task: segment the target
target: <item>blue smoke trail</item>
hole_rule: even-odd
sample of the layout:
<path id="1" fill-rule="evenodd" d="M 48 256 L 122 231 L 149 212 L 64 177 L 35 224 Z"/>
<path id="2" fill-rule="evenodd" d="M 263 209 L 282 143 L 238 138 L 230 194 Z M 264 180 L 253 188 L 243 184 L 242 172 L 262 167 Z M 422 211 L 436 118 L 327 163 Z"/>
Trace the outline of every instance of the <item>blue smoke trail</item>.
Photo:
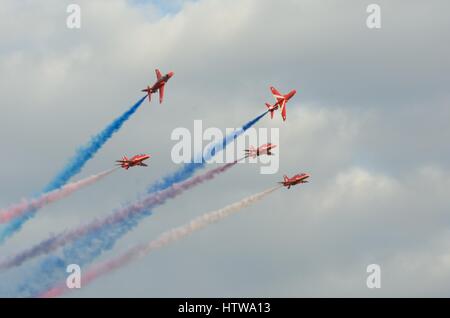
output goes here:
<path id="1" fill-rule="evenodd" d="M 262 114 L 248 122 L 241 127 L 236 130 L 228 135 L 224 137 L 223 141 L 219 142 L 212 146 L 206 151 L 206 155 L 202 155 L 202 161 L 199 163 L 189 163 L 185 164 L 178 170 L 173 173 L 168 175 L 164 177 L 160 180 L 151 185 L 148 189 L 147 193 L 151 193 L 164 190 L 171 186 L 175 183 L 181 182 L 189 178 L 198 170 L 204 167 L 206 162 L 209 160 L 222 150 L 233 141 L 256 123 L 267 114 L 267 111 Z"/>
<path id="2" fill-rule="evenodd" d="M 58 189 L 68 182 L 72 177 L 79 173 L 84 166 L 112 136 L 116 132 L 120 129 L 125 122 L 135 113 L 147 96 L 144 96 L 128 110 L 110 124 L 102 131 L 96 135 L 85 145 L 77 150 L 77 151 L 73 157 L 54 178 L 43 190 L 42 193 L 46 193 Z M 36 211 L 33 211 L 33 213 L 29 213 L 13 220 L 6 225 L 0 227 L 0 244 L 4 243 L 4 241 L 20 229 L 30 218 L 34 217 Z"/>
<path id="3" fill-rule="evenodd" d="M 144 210 L 140 213 L 138 213 L 118 224 L 110 224 L 97 231 L 89 233 L 82 238 L 76 241 L 70 246 L 63 248 L 61 257 L 55 256 L 49 256 L 44 259 L 33 272 L 32 277 L 27 278 L 19 287 L 17 291 L 18 296 L 29 297 L 37 295 L 50 288 L 55 282 L 63 279 L 67 274 L 65 270 L 68 262 L 77 264 L 83 268 L 85 266 L 91 263 L 105 251 L 112 249 L 118 240 L 138 225 L 143 219 L 152 214 L 151 210 Z M 255 124 L 268 113 L 265 112 L 225 137 L 222 141 L 210 147 L 200 163 L 189 163 L 185 164 L 175 172 L 164 177 L 150 186 L 147 191 L 149 193 L 165 190 L 174 184 L 184 181 L 191 177 L 196 171 L 204 167 L 207 160 L 222 150 L 234 140 Z"/>

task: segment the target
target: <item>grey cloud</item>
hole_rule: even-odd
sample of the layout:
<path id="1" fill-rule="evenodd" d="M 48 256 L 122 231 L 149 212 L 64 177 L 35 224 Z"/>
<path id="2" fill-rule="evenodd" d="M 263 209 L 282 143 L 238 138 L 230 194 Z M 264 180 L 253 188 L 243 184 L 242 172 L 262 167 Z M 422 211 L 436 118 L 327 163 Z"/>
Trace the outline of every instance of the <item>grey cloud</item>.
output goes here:
<path id="1" fill-rule="evenodd" d="M 121 171 L 67 199 L 45 209 L 0 250 L 0 255 L 7 255 L 64 228 L 68 228 L 106 214 L 145 190 L 147 185 L 176 166 L 170 162 L 170 132 L 176 127 L 192 128 L 194 119 L 204 119 L 204 126 L 236 127 L 264 110 L 263 102 L 272 100 L 267 86 L 273 84 L 283 92 L 295 87 L 299 92 L 288 106 L 288 120 L 283 124 L 279 117 L 263 119 L 257 127 L 280 127 L 280 174 L 260 175 L 256 165 L 240 165 L 207 185 L 203 185 L 160 208 L 103 257 L 113 256 L 139 241 L 147 241 L 168 228 L 268 187 L 285 173 L 311 172 L 311 182 L 303 187 L 279 192 L 237 215 L 103 279 L 72 296 L 383 296 L 450 295 L 444 282 L 448 276 L 449 174 L 448 82 L 449 60 L 447 1 L 435 1 L 431 5 L 422 1 L 378 1 L 382 8 L 382 30 L 369 30 L 364 26 L 368 1 L 345 2 L 240 0 L 238 11 L 235 3 L 215 0 L 188 2 L 178 13 L 164 16 L 153 6 L 131 6 L 127 1 L 79 1 L 83 11 L 82 30 L 65 29 L 65 1 L 44 1 L 7 1 L 3 4 L 0 55 L 0 94 L 3 100 L 0 121 L 0 148 L 7 163 L 0 167 L 2 190 L 0 204 L 5 206 L 40 190 L 80 145 L 139 98 L 139 90 L 154 79 L 153 68 L 176 71 L 167 88 L 164 105 L 146 104 L 85 168 L 78 178 L 101 171 L 121 155 L 144 151 L 154 154 L 148 169 Z M 384 284 L 380 291 L 370 291 L 365 288 L 365 268 L 371 261 L 382 265 Z M 0 274 L 2 280 L 13 284 L 30 269 L 25 266 L 15 271 Z"/>

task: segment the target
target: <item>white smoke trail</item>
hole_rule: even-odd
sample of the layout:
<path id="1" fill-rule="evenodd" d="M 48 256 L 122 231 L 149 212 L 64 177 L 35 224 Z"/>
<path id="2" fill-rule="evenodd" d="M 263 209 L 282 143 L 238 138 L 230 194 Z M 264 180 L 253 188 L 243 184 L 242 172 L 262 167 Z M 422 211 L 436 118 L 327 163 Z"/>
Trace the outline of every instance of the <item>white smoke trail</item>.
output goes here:
<path id="1" fill-rule="evenodd" d="M 70 183 L 56 190 L 44 194 L 39 197 L 32 199 L 25 199 L 20 203 L 12 205 L 5 209 L 0 210 L 0 223 L 7 223 L 13 219 L 28 213 L 34 213 L 34 211 L 54 202 L 64 198 L 76 191 L 100 180 L 118 169 L 114 168 L 98 174 L 90 176 L 84 179 Z"/>
<path id="2" fill-rule="evenodd" d="M 119 256 L 93 266 L 82 276 L 82 285 L 85 286 L 98 278 L 126 265 L 132 261 L 142 258 L 152 251 L 163 247 L 169 244 L 177 241 L 191 234 L 223 219 L 260 200 L 269 194 L 280 188 L 282 186 L 277 186 L 264 191 L 243 199 L 237 202 L 215 211 L 204 214 L 194 219 L 187 224 L 170 230 L 162 234 L 156 239 L 146 244 L 139 245 L 131 249 Z M 56 297 L 70 291 L 63 282 L 39 295 L 39 297 L 47 298 L 50 297 Z"/>
<path id="3" fill-rule="evenodd" d="M 181 239 L 211 224 L 219 221 L 260 200 L 269 194 L 281 187 L 280 185 L 243 199 L 237 202 L 215 211 L 203 214 L 202 216 L 198 217 L 187 224 L 173 229 L 161 234 L 159 238 L 145 245 L 142 245 L 137 256 L 143 256 L 150 252 L 151 250 L 163 247 L 173 242 Z"/>

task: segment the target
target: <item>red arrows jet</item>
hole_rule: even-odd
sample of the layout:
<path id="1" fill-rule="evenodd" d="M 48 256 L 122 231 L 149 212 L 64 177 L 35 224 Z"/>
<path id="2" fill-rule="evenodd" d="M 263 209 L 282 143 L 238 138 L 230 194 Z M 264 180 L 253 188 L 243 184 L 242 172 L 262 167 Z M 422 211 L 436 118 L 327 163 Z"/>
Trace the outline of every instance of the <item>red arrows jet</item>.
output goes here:
<path id="1" fill-rule="evenodd" d="M 281 182 L 278 183 L 282 184 L 289 189 L 290 189 L 291 186 L 296 185 L 300 183 L 305 183 L 309 182 L 305 179 L 307 179 L 311 176 L 310 175 L 306 173 L 302 173 L 296 175 L 291 178 L 288 178 L 285 174 L 284 176 L 284 180 Z"/>
<path id="2" fill-rule="evenodd" d="M 258 156 L 265 154 L 269 155 L 273 155 L 272 151 L 270 150 L 278 146 L 275 145 L 270 143 L 267 143 L 255 149 L 253 146 L 250 146 L 250 148 L 245 150 L 246 154 L 246 157 L 250 157 L 255 158 Z"/>
<path id="3" fill-rule="evenodd" d="M 276 100 L 276 103 L 273 105 L 268 104 L 270 103 L 266 103 L 266 105 L 268 109 L 271 114 L 271 118 L 273 118 L 274 112 L 275 110 L 279 108 L 281 109 L 281 114 L 284 122 L 286 119 L 286 103 L 296 94 L 296 90 L 291 90 L 288 94 L 284 95 L 279 92 L 276 88 L 272 87 L 270 87 L 270 89 L 272 93 Z"/>
<path id="4" fill-rule="evenodd" d="M 150 158 L 150 155 L 144 154 L 139 154 L 141 155 L 136 155 L 129 159 L 125 156 L 121 159 L 123 160 L 117 160 L 117 165 L 119 165 L 123 168 L 127 170 L 131 167 L 136 166 L 141 166 L 148 167 L 146 166 L 148 165 L 143 162 L 144 161 Z"/>
<path id="5" fill-rule="evenodd" d="M 174 75 L 174 72 L 170 72 L 162 77 L 160 70 L 158 69 L 155 70 L 156 74 L 157 80 L 153 85 L 154 86 L 147 86 L 147 88 L 142 90 L 142 92 L 147 92 L 148 98 L 149 98 L 149 102 L 151 102 L 151 94 L 155 93 L 155 92 L 159 91 L 159 100 L 160 104 L 162 103 L 164 96 L 164 91 L 165 85 L 170 78 Z"/>

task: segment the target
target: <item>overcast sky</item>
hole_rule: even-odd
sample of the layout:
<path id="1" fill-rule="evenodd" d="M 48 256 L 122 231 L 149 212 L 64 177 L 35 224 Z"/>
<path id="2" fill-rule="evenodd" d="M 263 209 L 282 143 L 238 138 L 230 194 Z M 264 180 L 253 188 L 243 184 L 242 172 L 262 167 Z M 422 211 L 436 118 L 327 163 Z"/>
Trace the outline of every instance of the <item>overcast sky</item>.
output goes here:
<path id="1" fill-rule="evenodd" d="M 144 152 L 152 154 L 149 167 L 118 171 L 100 182 L 42 210 L 21 231 L 0 248 L 0 257 L 16 252 L 50 235 L 102 216 L 138 197 L 153 181 L 178 167 L 170 160 L 172 130 L 180 126 L 193 130 L 194 119 L 203 119 L 203 127 L 236 128 L 265 110 L 264 102 L 273 102 L 268 86 L 273 85 L 284 93 L 297 88 L 297 94 L 288 105 L 286 123 L 276 114 L 274 121 L 264 117 L 256 127 L 280 127 L 280 172 L 274 175 L 260 175 L 257 164 L 240 165 L 214 180 L 200 186 L 161 207 L 100 259 L 107 259 L 137 243 L 144 242 L 203 213 L 271 187 L 284 174 L 311 173 L 310 183 L 289 189 L 283 189 L 242 212 L 105 277 L 69 296 L 75 297 L 114 296 L 136 297 L 369 296 L 450 296 L 450 121 L 449 89 L 450 58 L 448 1 L 372 1 L 240 0 L 154 1 L 134 0 L 22 1 L 4 0 L 0 14 L 0 147 L 3 160 L 0 169 L 0 204 L 1 208 L 40 191 L 80 146 L 139 99 L 143 87 L 154 82 L 156 66 L 164 73 L 172 70 L 176 73 L 167 86 L 164 104 L 146 103 L 85 167 L 75 180 L 108 169 L 118 157 Z M 0 274 L 0 292 L 17 283 L 19 276 L 29 271 L 30 263 L 18 269 Z M 382 29 L 366 28 L 366 6 L 371 3 L 380 4 Z M 75 2 L 81 6 L 81 29 L 66 28 L 66 6 Z M 376 290 L 366 288 L 367 264 L 380 264 L 382 287 Z"/>

